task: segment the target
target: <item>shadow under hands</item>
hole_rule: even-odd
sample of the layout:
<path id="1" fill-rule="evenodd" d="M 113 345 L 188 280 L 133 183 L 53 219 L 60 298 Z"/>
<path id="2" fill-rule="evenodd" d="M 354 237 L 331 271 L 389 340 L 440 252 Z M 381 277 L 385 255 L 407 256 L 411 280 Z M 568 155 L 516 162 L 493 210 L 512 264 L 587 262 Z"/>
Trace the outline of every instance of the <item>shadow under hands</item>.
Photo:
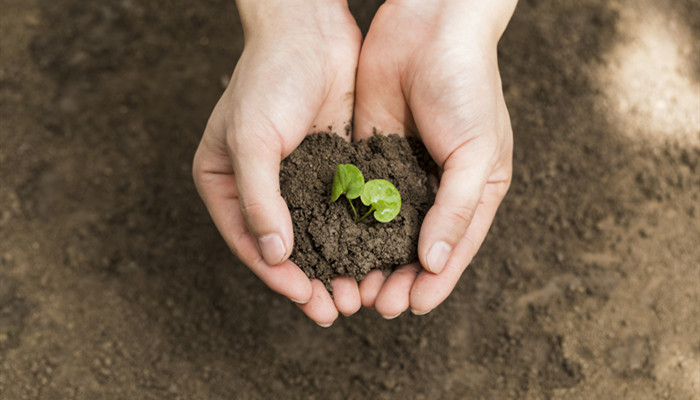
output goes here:
<path id="1" fill-rule="evenodd" d="M 384 2 L 384 0 L 349 0 L 348 3 L 349 8 L 355 18 L 358 25 L 363 35 L 366 36 L 375 13 Z"/>

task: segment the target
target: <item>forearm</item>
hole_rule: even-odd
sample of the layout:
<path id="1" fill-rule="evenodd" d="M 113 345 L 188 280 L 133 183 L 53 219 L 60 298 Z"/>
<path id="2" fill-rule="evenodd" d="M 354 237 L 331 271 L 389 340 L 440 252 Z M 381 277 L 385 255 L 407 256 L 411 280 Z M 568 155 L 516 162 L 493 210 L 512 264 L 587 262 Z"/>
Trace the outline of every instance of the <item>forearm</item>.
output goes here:
<path id="1" fill-rule="evenodd" d="M 472 33 L 476 32 L 495 43 L 501 38 L 517 4 L 517 0 L 435 0 L 431 1 L 421 0 L 387 0 L 386 4 L 394 6 L 398 9 L 404 9 L 412 13 L 419 13 L 425 21 L 443 26 L 450 30 L 465 31 Z"/>
<path id="2" fill-rule="evenodd" d="M 275 35 L 290 29 L 301 31 L 305 30 L 314 31 L 332 31 L 337 24 L 345 23 L 349 12 L 346 0 L 235 0 L 243 27 L 246 40 L 269 33 Z"/>

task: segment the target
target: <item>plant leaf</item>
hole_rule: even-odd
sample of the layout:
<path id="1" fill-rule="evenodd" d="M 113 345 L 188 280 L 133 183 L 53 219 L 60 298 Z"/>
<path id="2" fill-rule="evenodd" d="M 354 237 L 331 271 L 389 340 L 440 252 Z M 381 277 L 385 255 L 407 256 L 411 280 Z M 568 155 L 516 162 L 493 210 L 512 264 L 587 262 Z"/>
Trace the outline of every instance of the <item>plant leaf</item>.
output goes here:
<path id="1" fill-rule="evenodd" d="M 374 215 L 375 219 L 380 222 L 389 222 L 397 216 L 401 208 L 401 197 L 399 192 L 391 182 L 381 179 L 375 179 L 367 182 L 364 186 L 361 196 L 362 203 L 367 206 L 372 206 L 375 208 Z"/>
<path id="2" fill-rule="evenodd" d="M 360 196 L 362 192 L 365 183 L 364 178 L 360 170 L 355 166 L 351 164 L 339 164 L 336 169 L 332 186 L 331 201 L 336 201 L 344 193 L 348 199 L 352 200 Z"/>

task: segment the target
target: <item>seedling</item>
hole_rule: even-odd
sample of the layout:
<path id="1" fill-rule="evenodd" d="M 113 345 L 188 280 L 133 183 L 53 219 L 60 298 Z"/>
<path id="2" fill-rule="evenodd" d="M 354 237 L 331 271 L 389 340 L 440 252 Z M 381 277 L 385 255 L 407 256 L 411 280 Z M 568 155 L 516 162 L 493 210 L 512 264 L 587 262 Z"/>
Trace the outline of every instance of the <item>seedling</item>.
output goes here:
<path id="1" fill-rule="evenodd" d="M 335 202 L 342 194 L 345 194 L 353 212 L 355 220 L 357 220 L 357 213 L 353 204 L 352 201 L 361 195 L 365 183 L 364 178 L 360 170 L 355 166 L 351 164 L 339 164 L 336 169 L 333 182 L 332 190 L 331 201 Z"/>
<path id="2" fill-rule="evenodd" d="M 370 207 L 366 214 L 361 217 L 357 222 L 361 221 L 374 210 L 374 218 L 380 222 L 389 222 L 398 215 L 401 207 L 401 197 L 395 186 L 389 181 L 381 179 L 375 179 L 366 183 L 360 197 L 363 204 Z"/>
<path id="3" fill-rule="evenodd" d="M 398 215 L 401 207 L 401 197 L 395 186 L 388 181 L 381 179 L 372 180 L 365 183 L 364 178 L 360 170 L 355 166 L 351 164 L 340 164 L 336 169 L 333 182 L 331 197 L 331 201 L 336 201 L 343 193 L 347 199 L 353 212 L 355 222 L 359 223 L 361 221 L 374 211 L 374 216 L 377 221 L 382 222 L 389 222 Z M 362 203 L 370 208 L 363 216 L 358 219 L 358 215 L 352 201 L 360 196 Z"/>

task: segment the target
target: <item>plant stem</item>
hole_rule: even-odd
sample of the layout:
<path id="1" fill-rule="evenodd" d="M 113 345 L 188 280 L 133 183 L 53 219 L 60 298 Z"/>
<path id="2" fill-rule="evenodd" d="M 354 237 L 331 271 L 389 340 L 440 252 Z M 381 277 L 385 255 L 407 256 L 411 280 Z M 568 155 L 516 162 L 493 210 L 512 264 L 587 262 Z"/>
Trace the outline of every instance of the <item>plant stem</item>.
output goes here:
<path id="1" fill-rule="evenodd" d="M 355 222 L 357 223 L 361 222 L 364 219 L 373 211 L 375 210 L 374 204 L 367 212 L 365 215 L 364 215 L 358 220 Z"/>
<path id="2" fill-rule="evenodd" d="M 354 219 L 357 220 L 357 213 L 352 202 L 349 198 L 346 197 L 350 205 L 354 215 Z"/>

